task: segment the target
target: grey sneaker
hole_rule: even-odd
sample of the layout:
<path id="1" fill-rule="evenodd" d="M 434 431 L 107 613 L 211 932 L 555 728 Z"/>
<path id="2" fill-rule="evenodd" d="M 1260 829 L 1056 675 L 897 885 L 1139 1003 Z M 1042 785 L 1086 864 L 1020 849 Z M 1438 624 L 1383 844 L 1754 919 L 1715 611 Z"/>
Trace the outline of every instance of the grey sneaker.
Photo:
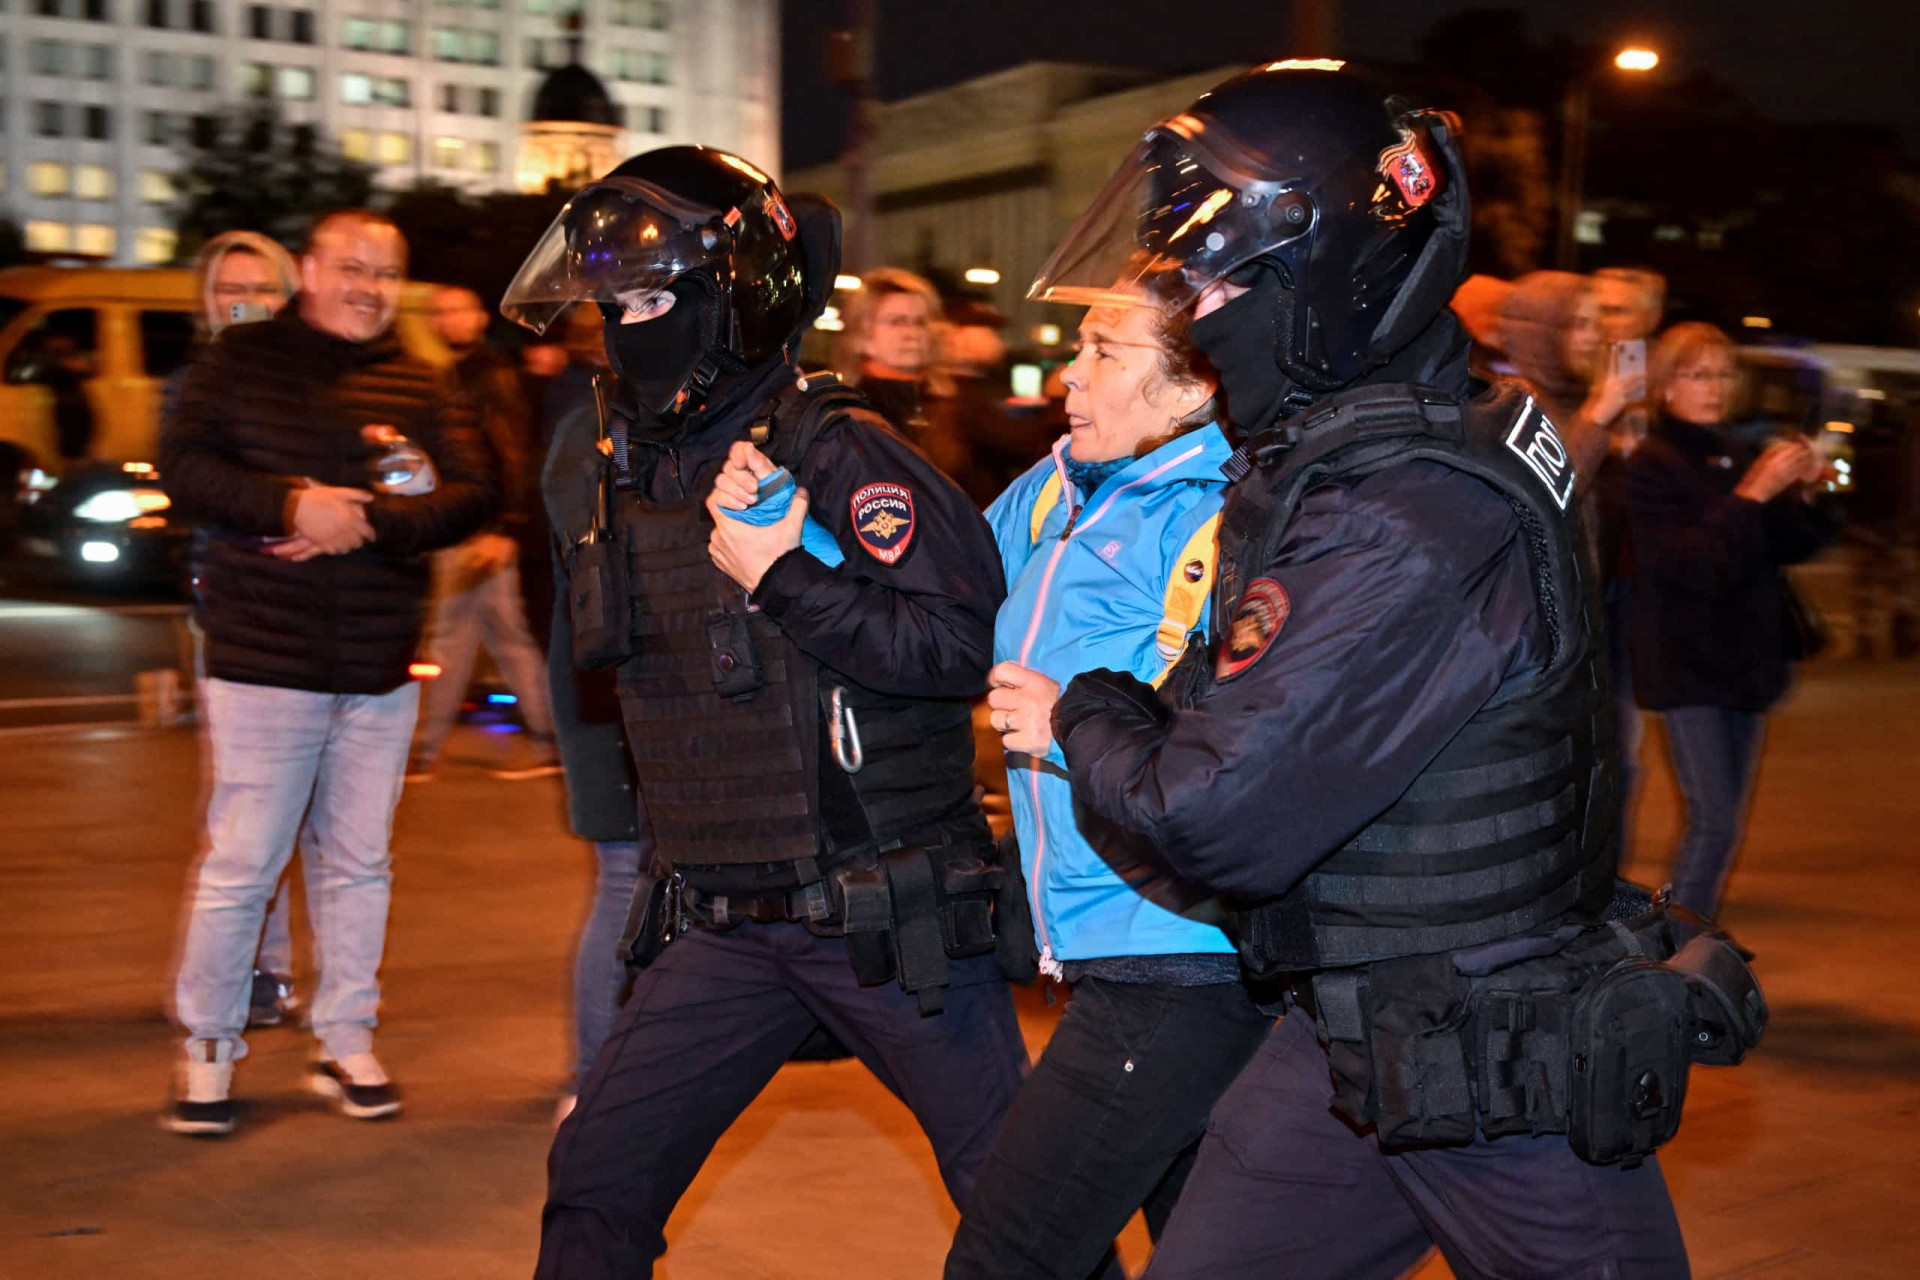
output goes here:
<path id="1" fill-rule="evenodd" d="M 397 1113 L 401 1107 L 399 1093 L 373 1054 L 368 1052 L 345 1055 L 339 1061 L 323 1056 L 315 1059 L 309 1066 L 309 1084 L 314 1092 L 335 1102 L 343 1114 L 351 1118 L 366 1120 L 385 1118 Z"/>
<path id="2" fill-rule="evenodd" d="M 194 1136 L 224 1136 L 233 1130 L 235 1123 L 230 1091 L 233 1069 L 232 1044 L 223 1042 L 191 1041 L 180 1067 L 175 1097 L 161 1124 L 173 1132 Z"/>
<path id="3" fill-rule="evenodd" d="M 300 1004 L 291 976 L 255 970 L 247 1024 L 249 1028 L 278 1026 L 296 1012 Z"/>

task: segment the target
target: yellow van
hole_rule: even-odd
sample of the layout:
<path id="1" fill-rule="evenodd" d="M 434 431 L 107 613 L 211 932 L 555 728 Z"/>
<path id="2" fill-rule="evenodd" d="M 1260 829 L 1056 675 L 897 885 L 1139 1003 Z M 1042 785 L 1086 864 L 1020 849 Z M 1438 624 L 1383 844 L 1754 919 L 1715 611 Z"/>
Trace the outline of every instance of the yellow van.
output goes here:
<path id="1" fill-rule="evenodd" d="M 111 462 L 152 461 L 157 450 L 158 416 L 163 383 L 192 353 L 196 307 L 192 271 L 177 269 L 28 267 L 0 271 L 0 487 L 10 491 L 15 475 L 35 467 L 57 476 L 69 459 L 62 459 L 50 383 L 64 371 L 79 378 L 93 419 L 84 457 Z M 403 291 L 396 327 L 407 349 L 434 363 L 448 363 L 452 357 L 428 325 L 432 285 L 410 282 Z"/>

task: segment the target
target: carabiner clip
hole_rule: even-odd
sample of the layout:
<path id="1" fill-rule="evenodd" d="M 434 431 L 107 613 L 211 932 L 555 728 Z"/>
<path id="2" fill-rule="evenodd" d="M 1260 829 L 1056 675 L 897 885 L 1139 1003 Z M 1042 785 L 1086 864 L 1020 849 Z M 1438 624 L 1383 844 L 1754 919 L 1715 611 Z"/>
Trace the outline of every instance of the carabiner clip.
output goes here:
<path id="1" fill-rule="evenodd" d="M 856 720 L 852 709 L 844 704 L 844 687 L 834 685 L 830 695 L 830 736 L 833 755 L 837 764 L 848 774 L 858 773 L 864 767 L 864 756 Z"/>

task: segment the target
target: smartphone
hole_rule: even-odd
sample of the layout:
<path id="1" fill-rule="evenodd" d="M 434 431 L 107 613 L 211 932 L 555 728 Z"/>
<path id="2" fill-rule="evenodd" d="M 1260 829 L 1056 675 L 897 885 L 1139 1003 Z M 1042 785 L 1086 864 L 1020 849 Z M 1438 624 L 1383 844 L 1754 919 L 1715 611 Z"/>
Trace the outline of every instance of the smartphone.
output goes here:
<path id="1" fill-rule="evenodd" d="M 229 307 L 229 324 L 240 324 L 265 321 L 272 317 L 272 312 L 265 304 L 256 302 L 236 302 Z"/>
<path id="2" fill-rule="evenodd" d="M 1645 395 L 1646 357 L 1646 344 L 1642 338 L 1616 342 L 1612 349 L 1612 371 L 1615 377 L 1624 379 L 1632 384 L 1632 399 L 1643 399 Z"/>

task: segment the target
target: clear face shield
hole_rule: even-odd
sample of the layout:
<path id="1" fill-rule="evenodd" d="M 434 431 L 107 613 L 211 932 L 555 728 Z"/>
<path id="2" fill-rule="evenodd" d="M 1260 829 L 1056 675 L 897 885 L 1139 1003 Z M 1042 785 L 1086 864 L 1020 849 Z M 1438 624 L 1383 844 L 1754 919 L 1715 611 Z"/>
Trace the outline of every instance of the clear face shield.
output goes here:
<path id="1" fill-rule="evenodd" d="M 595 183 L 572 197 L 531 251 L 506 290 L 499 310 L 508 318 L 542 334 L 574 304 L 587 301 L 624 310 L 641 309 L 680 275 L 722 260 L 731 250 L 727 211 L 703 207 L 641 180 L 613 177 Z"/>
<path id="2" fill-rule="evenodd" d="M 1314 206 L 1295 182 L 1268 181 L 1223 138 L 1207 138 L 1204 123 L 1183 115 L 1153 129 L 1124 162 L 1044 264 L 1028 292 L 1028 299 L 1077 305 L 1158 305 L 1172 312 L 1192 305 L 1206 288 L 1248 262 L 1305 236 L 1314 226 Z"/>

